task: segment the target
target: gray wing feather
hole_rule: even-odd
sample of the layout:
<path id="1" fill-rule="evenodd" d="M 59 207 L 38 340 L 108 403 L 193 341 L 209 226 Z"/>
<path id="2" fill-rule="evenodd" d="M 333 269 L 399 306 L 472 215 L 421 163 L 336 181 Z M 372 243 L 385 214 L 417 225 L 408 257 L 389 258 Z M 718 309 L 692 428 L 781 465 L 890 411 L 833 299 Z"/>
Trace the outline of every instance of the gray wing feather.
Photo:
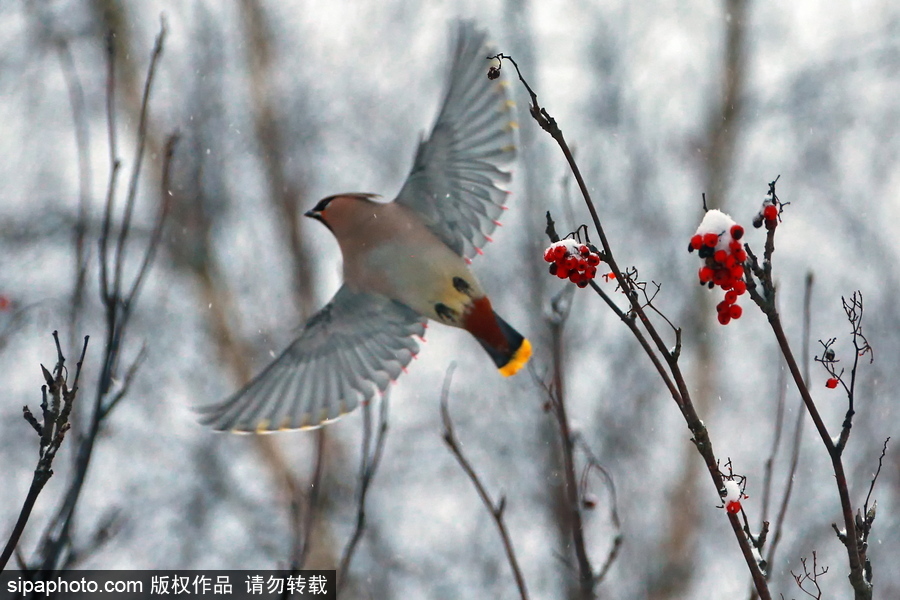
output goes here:
<path id="1" fill-rule="evenodd" d="M 418 344 L 412 337 L 424 335 L 426 319 L 406 306 L 380 295 L 353 291 L 344 285 L 325 307 L 308 322 L 301 334 L 287 349 L 242 389 L 222 402 L 198 408 L 202 422 L 218 430 L 257 432 L 316 427 L 351 411 L 361 402 L 369 401 L 376 393 L 383 392 L 418 352 Z"/>
<path id="2" fill-rule="evenodd" d="M 448 87 L 440 113 L 429 138 L 419 144 L 412 171 L 395 201 L 418 212 L 428 227 L 452 249 L 465 258 L 471 259 L 486 242 L 502 212 L 507 193 L 497 185 L 510 182 L 510 174 L 502 168 L 515 158 L 515 119 L 505 77 L 492 81 L 487 78 L 488 56 L 496 54 L 496 50 L 485 43 L 485 31 L 478 30 L 471 22 L 460 22 L 458 29 L 457 41 Z"/>

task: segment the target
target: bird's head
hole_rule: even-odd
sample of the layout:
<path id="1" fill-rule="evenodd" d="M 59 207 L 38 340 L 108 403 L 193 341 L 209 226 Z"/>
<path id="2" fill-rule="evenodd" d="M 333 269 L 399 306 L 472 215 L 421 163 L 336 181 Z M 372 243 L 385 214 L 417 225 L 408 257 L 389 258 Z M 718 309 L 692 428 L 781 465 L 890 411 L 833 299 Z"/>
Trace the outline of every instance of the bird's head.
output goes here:
<path id="1" fill-rule="evenodd" d="M 306 212 L 304 216 L 320 221 L 337 237 L 340 237 L 341 231 L 345 228 L 352 228 L 358 215 L 361 204 L 370 202 L 378 195 L 362 193 L 346 193 L 327 197 L 319 201 L 314 208 Z"/>

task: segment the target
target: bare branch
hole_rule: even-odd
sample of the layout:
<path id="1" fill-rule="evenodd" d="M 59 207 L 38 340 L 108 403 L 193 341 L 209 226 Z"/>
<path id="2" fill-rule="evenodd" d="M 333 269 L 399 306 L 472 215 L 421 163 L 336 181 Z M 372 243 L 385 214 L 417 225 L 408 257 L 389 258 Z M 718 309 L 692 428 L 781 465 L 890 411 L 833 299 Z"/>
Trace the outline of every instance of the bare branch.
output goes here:
<path id="1" fill-rule="evenodd" d="M 136 201 L 138 183 L 142 165 L 147 136 L 147 118 L 150 94 L 157 65 L 163 51 L 163 46 L 167 31 L 166 20 L 161 16 L 160 23 L 160 28 L 151 57 L 144 85 L 139 118 L 134 165 L 132 169 L 120 230 L 116 246 L 114 285 L 113 295 L 118 297 L 121 290 L 118 286 L 123 282 L 122 271 L 125 259 L 125 249 L 130 229 L 133 212 Z M 167 148 L 167 154 L 171 152 L 175 142 L 170 138 Z M 142 277 L 142 273 L 135 278 L 133 286 L 137 287 Z M 162 204 L 167 207 L 167 202 Z M 151 243 L 150 248 L 155 245 Z"/>
<path id="2" fill-rule="evenodd" d="M 24 418 L 38 434 L 40 439 L 38 464 L 35 470 L 30 488 L 19 514 L 17 521 L 0 557 L 0 572 L 4 569 L 15 551 L 37 499 L 46 483 L 53 476 L 52 463 L 70 427 L 68 419 L 77 395 L 77 382 L 86 351 L 89 338 L 84 337 L 84 344 L 72 388 L 68 388 L 65 358 L 60 347 L 58 335 L 54 330 L 53 335 L 56 344 L 58 359 L 52 378 L 53 386 L 42 386 L 42 408 L 43 422 L 39 423 L 27 406 L 23 408 Z M 48 404 L 46 399 L 48 390 L 51 394 L 53 400 Z M 42 366 L 46 378 L 48 374 Z"/>
<path id="3" fill-rule="evenodd" d="M 79 442 L 74 464 L 72 479 L 39 544 L 38 555 L 41 570 L 52 571 L 64 566 L 72 558 L 70 533 L 98 434 L 104 421 L 122 396 L 109 396 L 113 383 L 117 378 L 118 364 L 133 306 L 140 288 L 140 283 L 149 268 L 161 239 L 161 230 L 167 202 L 168 176 L 177 135 L 172 135 L 167 145 L 163 179 L 163 197 L 160 215 L 153 235 L 149 241 L 140 268 L 131 283 L 129 295 L 123 298 L 120 293 L 125 284 L 122 271 L 123 249 L 127 239 L 131 212 L 135 203 L 137 179 L 141 161 L 139 155 L 132 177 L 132 187 L 126 200 L 126 212 L 117 237 L 117 249 L 111 282 L 110 276 L 108 246 L 112 224 L 116 182 L 119 163 L 117 158 L 115 118 L 115 57 L 114 34 L 108 35 L 107 114 L 109 133 L 111 171 L 103 222 L 99 239 L 100 287 L 106 320 L 105 349 L 100 371 L 97 391 L 90 416 L 86 417 L 87 427 Z M 151 65 L 145 85 L 141 123 L 138 133 L 138 154 L 142 154 L 146 136 L 146 113 L 156 64 L 161 54 L 166 30 L 163 23 L 151 60 Z M 125 376 L 126 386 L 133 379 L 140 357 Z"/>
<path id="4" fill-rule="evenodd" d="M 349 567 L 358 544 L 366 528 L 366 499 L 373 479 L 381 462 L 388 429 L 388 413 L 390 388 L 387 389 L 381 399 L 378 428 L 374 443 L 374 449 L 371 448 L 372 442 L 372 423 L 371 406 L 367 402 L 363 407 L 363 433 L 359 479 L 357 510 L 357 516 L 354 531 L 343 552 L 339 569 L 340 577 L 337 588 L 339 593 L 348 579 Z"/>
<path id="5" fill-rule="evenodd" d="M 745 244 L 750 261 L 745 266 L 745 279 L 750 296 L 762 311 L 766 315 L 802 400 L 830 457 L 841 506 L 844 529 L 843 533 L 834 526 L 847 552 L 850 571 L 849 578 L 857 600 L 870 600 L 872 596 L 872 587 L 867 575 L 871 570 L 865 555 L 866 548 L 860 537 L 850 498 L 847 479 L 842 460 L 842 453 L 849 435 L 853 413 L 853 384 L 855 373 L 851 376 L 851 385 L 847 388 L 850 405 L 843 424 L 840 437 L 836 440 L 831 437 L 812 397 L 808 385 L 794 356 L 780 319 L 776 304 L 776 292 L 772 276 L 772 259 L 776 226 L 767 226 L 767 234 L 763 265 L 760 267 L 756 257 Z M 857 350 L 854 365 L 861 355 L 871 351 L 861 332 L 862 304 L 860 295 L 854 294 L 850 302 L 844 301 L 845 312 L 854 328 L 854 346 Z M 835 361 L 830 347 L 834 340 L 823 344 L 825 351 L 822 358 L 815 358 L 833 374 Z M 769 194 L 779 210 L 779 218 L 785 204 L 774 194 L 777 179 L 769 184 Z M 764 290 L 764 294 L 758 293 L 755 277 Z M 779 524 L 776 528 L 776 536 L 780 529 Z"/>
<path id="6" fill-rule="evenodd" d="M 514 575 L 521 599 L 528 600 L 528 595 L 524 578 L 519 567 L 512 541 L 506 526 L 503 514 L 505 509 L 505 497 L 501 497 L 500 501 L 495 503 L 485 488 L 471 464 L 463 453 L 455 432 L 448 408 L 450 385 L 455 367 L 455 363 L 448 368 L 443 387 L 440 405 L 442 420 L 444 427 L 443 438 L 460 465 L 475 487 L 477 492 L 483 503 L 490 513 L 501 536 L 510 566 Z"/>
<path id="7" fill-rule="evenodd" d="M 538 103 L 536 95 L 524 79 L 515 61 L 502 53 L 492 58 L 509 60 L 515 66 L 519 78 L 525 86 L 531 98 L 531 114 L 540 127 L 550 134 L 562 151 L 578 184 L 602 246 L 605 261 L 610 267 L 631 307 L 629 315 L 625 315 L 600 289 L 594 281 L 590 282 L 592 287 L 631 330 L 653 363 L 683 415 L 693 436 L 692 440 L 703 458 L 708 472 L 717 490 L 722 488 L 723 482 L 708 431 L 697 413 L 690 396 L 690 391 L 678 364 L 680 352 L 680 330 L 675 328 L 676 345 L 674 350 L 669 350 L 656 328 L 644 310 L 637 291 L 631 281 L 625 278 L 614 257 L 588 189 L 581 175 L 580 170 L 555 120 Z M 758 592 L 763 600 L 770 599 L 767 583 L 754 555 L 754 551 L 736 516 L 729 513 L 728 518 Z M 653 344 L 639 334 L 638 323 L 643 327 Z M 586 581 L 583 563 L 579 560 L 582 582 Z M 548 224 L 548 234 L 555 234 L 555 229 Z M 488 74 L 495 77 L 499 74 L 492 71 Z M 575 547 L 577 553 L 579 547 L 576 539 Z M 564 439 L 564 444 L 571 442 Z"/>
<path id="8" fill-rule="evenodd" d="M 791 573 L 800 589 L 809 596 L 817 600 L 821 600 L 822 596 L 822 591 L 817 579 L 828 572 L 828 566 L 818 569 L 817 562 L 817 555 L 815 551 L 812 552 L 813 563 L 811 572 L 808 568 L 806 557 L 801 558 L 801 563 L 803 567 L 803 574 L 795 574 L 792 570 Z"/>

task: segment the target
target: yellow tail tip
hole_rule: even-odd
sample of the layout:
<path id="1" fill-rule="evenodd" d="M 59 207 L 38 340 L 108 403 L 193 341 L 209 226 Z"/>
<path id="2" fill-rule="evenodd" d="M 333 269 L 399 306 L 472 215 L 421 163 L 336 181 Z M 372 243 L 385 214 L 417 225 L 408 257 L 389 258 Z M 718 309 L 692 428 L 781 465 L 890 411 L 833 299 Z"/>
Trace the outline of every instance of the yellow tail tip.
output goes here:
<path id="1" fill-rule="evenodd" d="M 532 348 L 530 343 L 527 339 L 523 339 L 523 341 L 519 348 L 505 365 L 498 370 L 505 378 L 515 374 L 527 363 L 531 356 L 532 352 Z"/>

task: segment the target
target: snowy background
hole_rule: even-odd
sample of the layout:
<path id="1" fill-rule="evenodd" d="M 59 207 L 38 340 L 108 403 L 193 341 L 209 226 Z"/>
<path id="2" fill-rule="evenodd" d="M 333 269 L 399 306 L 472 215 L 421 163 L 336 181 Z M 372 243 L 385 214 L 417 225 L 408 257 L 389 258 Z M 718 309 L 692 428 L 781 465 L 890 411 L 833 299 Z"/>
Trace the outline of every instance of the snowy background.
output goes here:
<path id="1" fill-rule="evenodd" d="M 748 479 L 746 509 L 754 529 L 762 517 L 764 467 L 777 429 L 779 386 L 785 386 L 783 425 L 767 518 L 773 519 L 784 492 L 799 397 L 781 378 L 778 348 L 763 315 L 746 299 L 744 317 L 723 328 L 715 321 L 714 298 L 696 285 L 698 260 L 684 250 L 702 215 L 701 194 L 747 227 L 776 175 L 780 199 L 791 203 L 778 230 L 775 266 L 783 321 L 796 353 L 801 348 L 804 280 L 814 273 L 810 341 L 837 337 L 838 358 L 853 359 L 840 298 L 861 289 L 875 362 L 861 366 L 854 425 L 845 460 L 854 505 L 862 505 L 885 437 L 900 441 L 897 361 L 900 354 L 900 244 L 900 6 L 895 2 L 726 2 L 404 2 L 4 1 L 0 11 L 0 294 L 11 302 L 0 314 L 0 541 L 5 542 L 31 481 L 38 440 L 21 417 L 21 406 L 40 404 L 41 364 L 55 363 L 51 331 L 59 329 L 71 366 L 82 335 L 92 335 L 75 421 L 83 424 L 94 396 L 104 335 L 96 251 L 109 174 L 104 33 L 112 22 L 119 51 L 116 115 L 120 157 L 119 208 L 133 162 L 140 95 L 161 12 L 169 29 L 150 106 L 147 164 L 141 180 L 127 271 L 134 272 L 156 211 L 162 148 L 168 132 L 182 133 L 174 159 L 174 206 L 156 262 L 139 299 L 123 352 L 123 368 L 146 346 L 146 361 L 99 435 L 73 532 L 74 568 L 282 568 L 291 561 L 290 503 L 270 458 L 276 451 L 306 494 L 313 470 L 317 433 L 280 433 L 265 453 L 256 437 L 214 434 L 200 426 L 190 408 L 223 398 L 287 344 L 302 319 L 327 301 L 340 283 L 340 257 L 330 232 L 303 218 L 293 248 L 283 201 L 302 213 L 322 197 L 347 190 L 395 195 L 410 167 L 416 142 L 433 121 L 444 84 L 452 19 L 474 17 L 518 64 L 573 146 L 620 264 L 637 266 L 642 277 L 663 285 L 654 304 L 684 331 L 683 369 L 718 454 Z M 445 371 L 456 360 L 450 407 L 463 446 L 494 497 L 507 496 L 506 518 L 532 598 L 575 597 L 574 559 L 563 505 L 559 433 L 541 386 L 526 372 L 504 381 L 466 333 L 433 324 L 422 353 L 392 391 L 385 455 L 369 491 L 366 531 L 350 570 L 347 598 L 514 598 L 517 593 L 493 521 L 442 440 L 439 401 Z M 732 532 L 681 415 L 629 332 L 590 290 L 578 290 L 564 334 L 566 398 L 574 427 L 615 480 L 624 546 L 597 592 L 603 598 L 742 598 L 750 595 L 749 577 Z M 522 89 L 519 85 L 521 152 L 504 226 L 473 266 L 501 315 L 533 340 L 535 373 L 545 379 L 550 369 L 548 305 L 563 286 L 544 269 L 543 213 L 550 209 L 562 234 L 590 220 L 556 145 L 527 117 Z M 828 455 L 805 415 L 800 459 L 780 545 L 771 568 L 773 596 L 802 597 L 791 576 L 814 550 L 829 572 L 820 579 L 826 597 L 848 597 L 846 553 L 830 527 L 841 518 Z M 335 568 L 355 523 L 362 419 L 359 411 L 325 428 L 325 463 L 308 567 Z M 878 513 L 870 543 L 877 597 L 900 597 L 900 463 L 891 445 L 877 487 Z M 19 548 L 29 561 L 68 483 L 76 436 L 65 442 Z M 600 481 L 591 482 L 598 506 L 584 512 L 588 553 L 598 569 L 611 547 L 610 493 Z M 73 242 L 81 185 L 87 186 L 87 290 L 83 310 L 74 321 L 69 313 L 77 268 Z M 837 434 L 847 397 L 824 386 L 826 372 L 813 363 L 811 390 L 828 425 Z M 73 72 L 84 95 L 87 175 L 80 171 L 70 92 Z M 763 233 L 750 229 L 747 241 L 761 249 Z"/>

